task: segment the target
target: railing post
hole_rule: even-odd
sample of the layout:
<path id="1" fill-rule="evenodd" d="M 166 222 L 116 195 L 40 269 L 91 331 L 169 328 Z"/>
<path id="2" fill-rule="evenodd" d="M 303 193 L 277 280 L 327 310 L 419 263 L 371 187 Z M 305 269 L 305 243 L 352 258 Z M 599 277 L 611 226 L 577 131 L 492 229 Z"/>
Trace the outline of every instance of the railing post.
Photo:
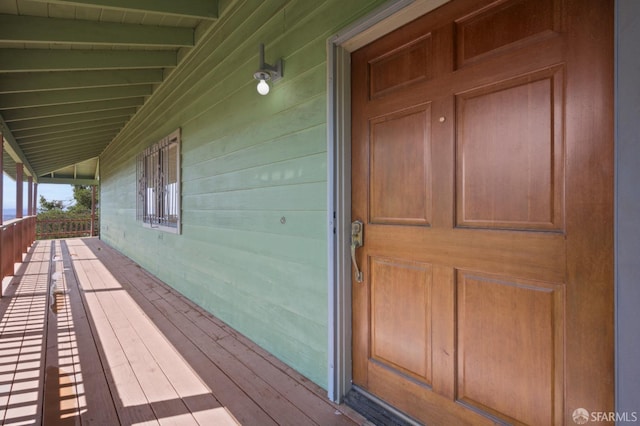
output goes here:
<path id="1" fill-rule="evenodd" d="M 20 226 L 21 222 L 15 222 L 14 225 L 14 264 L 22 261 L 22 227 Z M 15 264 L 14 267 L 15 269 Z"/>
<path id="2" fill-rule="evenodd" d="M 14 223 L 7 226 L 3 226 L 2 237 L 2 248 L 3 246 L 2 255 L 0 261 L 2 264 L 3 277 L 13 275 L 14 271 L 13 268 L 14 250 L 13 252 L 14 230 Z"/>
<path id="3" fill-rule="evenodd" d="M 19 222 L 20 224 L 20 262 L 22 262 L 22 255 L 25 251 L 25 243 L 27 242 L 26 237 L 26 224 L 24 219 L 23 219 Z"/>
<path id="4" fill-rule="evenodd" d="M 38 212 L 38 202 L 37 204 L 38 199 L 37 195 L 38 191 L 38 183 L 36 182 L 34 182 L 33 189 L 33 202 L 32 200 L 33 206 L 33 215 L 37 216 Z"/>
<path id="5" fill-rule="evenodd" d="M 90 233 L 91 237 L 95 236 L 95 215 L 96 193 L 96 185 L 92 185 L 92 195 L 91 212 L 91 216 Z"/>
<path id="6" fill-rule="evenodd" d="M 33 178 L 32 176 L 28 176 L 27 185 L 27 191 L 28 195 L 27 208 L 28 216 L 34 215 L 33 214 Z"/>
<path id="7" fill-rule="evenodd" d="M 22 237 L 22 252 L 26 254 L 29 250 L 30 244 L 31 246 L 30 233 L 31 235 L 30 228 L 30 216 L 27 216 L 29 217 L 23 219 L 22 228 L 23 228 Z"/>
<path id="8" fill-rule="evenodd" d="M 23 216 L 23 163 L 16 163 L 16 218 L 22 218 Z"/>

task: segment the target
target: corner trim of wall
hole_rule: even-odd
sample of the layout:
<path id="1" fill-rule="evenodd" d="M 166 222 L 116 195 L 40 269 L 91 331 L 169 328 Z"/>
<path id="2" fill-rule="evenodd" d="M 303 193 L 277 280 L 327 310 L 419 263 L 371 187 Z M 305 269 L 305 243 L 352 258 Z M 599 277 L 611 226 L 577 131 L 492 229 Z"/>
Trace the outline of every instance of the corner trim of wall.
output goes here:
<path id="1" fill-rule="evenodd" d="M 639 77 L 637 73 L 640 30 L 634 23 L 640 20 L 637 13 L 640 9 L 640 4 L 633 0 L 616 0 L 614 21 L 615 41 L 614 65 L 615 69 L 614 96 L 615 123 L 614 127 L 615 179 L 614 202 L 614 248 L 615 334 L 615 407 L 617 414 L 632 413 L 637 415 L 640 410 L 637 399 L 640 392 L 640 364 L 637 362 L 640 356 L 640 342 L 637 337 L 637 326 L 640 316 L 637 306 L 640 301 L 640 288 L 637 283 L 640 276 L 640 266 L 637 261 L 640 231 L 637 225 L 637 219 L 640 214 L 640 190 L 636 182 L 640 174 L 637 167 L 640 150 L 637 143 L 640 127 L 637 117 L 640 107 L 637 103 Z"/>

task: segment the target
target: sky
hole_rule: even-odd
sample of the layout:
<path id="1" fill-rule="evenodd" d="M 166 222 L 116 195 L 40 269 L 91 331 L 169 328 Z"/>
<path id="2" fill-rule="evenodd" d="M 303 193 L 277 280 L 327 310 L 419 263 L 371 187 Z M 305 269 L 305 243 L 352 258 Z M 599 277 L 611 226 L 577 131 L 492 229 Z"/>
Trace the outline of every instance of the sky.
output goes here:
<path id="1" fill-rule="evenodd" d="M 70 205 L 73 200 L 73 187 L 68 184 L 38 184 L 37 190 L 38 200 L 38 208 L 39 204 L 40 195 L 44 196 L 48 201 L 59 200 L 63 200 L 63 205 L 67 206 Z M 3 174 L 3 209 L 15 209 L 16 203 L 16 182 L 6 174 Z M 27 208 L 27 196 L 28 192 L 27 188 L 27 184 L 25 181 L 23 189 L 23 208 L 25 212 Z"/>

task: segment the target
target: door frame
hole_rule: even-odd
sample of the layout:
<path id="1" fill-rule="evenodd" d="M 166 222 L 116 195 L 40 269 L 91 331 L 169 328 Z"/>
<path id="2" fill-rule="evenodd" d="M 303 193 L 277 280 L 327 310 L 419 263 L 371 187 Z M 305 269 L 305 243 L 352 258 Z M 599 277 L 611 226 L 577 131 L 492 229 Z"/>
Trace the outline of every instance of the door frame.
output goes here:
<path id="1" fill-rule="evenodd" d="M 349 249 L 350 240 L 351 198 L 350 54 L 359 48 L 449 1 L 445 0 L 391 0 L 329 38 L 327 44 L 327 199 L 328 227 L 327 231 L 328 251 L 328 371 L 327 392 L 330 400 L 340 403 L 351 387 L 351 263 Z M 631 340 L 627 335 L 636 328 L 637 306 L 640 302 L 640 292 L 636 285 L 640 272 L 640 265 L 625 260 L 632 253 L 637 253 L 637 237 L 640 233 L 635 225 L 640 213 L 640 203 L 628 203 L 640 174 L 633 159 L 638 151 L 628 138 L 638 134 L 640 124 L 628 115 L 636 108 L 628 98 L 624 85 L 636 86 L 640 82 L 635 73 L 634 63 L 624 59 L 636 45 L 622 42 L 640 37 L 640 31 L 621 27 L 620 10 L 639 9 L 631 0 L 615 0 L 614 36 L 616 45 L 615 72 L 615 176 L 614 224 L 615 240 L 614 266 L 615 318 L 615 401 L 618 412 L 632 411 L 640 408 L 633 406 L 633 395 L 640 393 L 640 364 L 635 361 L 640 353 L 640 342 Z M 629 154 L 630 161 L 622 161 Z"/>
<path id="2" fill-rule="evenodd" d="M 352 278 L 350 253 L 351 191 L 351 117 L 350 56 L 353 51 L 452 0 L 390 0 L 328 39 L 327 45 L 327 194 L 328 228 L 327 232 L 328 248 L 328 373 L 327 390 L 329 399 L 339 403 L 350 389 L 352 376 L 351 363 L 351 282 Z"/>

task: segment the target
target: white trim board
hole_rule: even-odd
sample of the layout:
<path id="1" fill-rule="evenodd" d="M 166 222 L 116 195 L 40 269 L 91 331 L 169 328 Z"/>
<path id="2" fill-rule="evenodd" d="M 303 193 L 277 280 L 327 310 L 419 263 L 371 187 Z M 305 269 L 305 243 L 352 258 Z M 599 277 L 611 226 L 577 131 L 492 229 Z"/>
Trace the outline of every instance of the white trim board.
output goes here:
<path id="1" fill-rule="evenodd" d="M 637 256 L 640 251 L 640 229 L 637 224 L 640 213 L 640 188 L 637 183 L 640 178 L 640 170 L 637 165 L 640 159 L 640 123 L 637 118 L 640 113 L 640 104 L 638 100 L 640 92 L 640 77 L 637 72 L 640 67 L 640 3 L 635 0 L 617 0 L 615 4 L 615 107 L 615 176 L 616 182 L 614 212 L 615 240 L 615 319 L 616 409 L 617 413 L 640 413 L 640 342 L 637 329 L 640 319 L 638 307 L 640 303 L 640 263 Z"/>

